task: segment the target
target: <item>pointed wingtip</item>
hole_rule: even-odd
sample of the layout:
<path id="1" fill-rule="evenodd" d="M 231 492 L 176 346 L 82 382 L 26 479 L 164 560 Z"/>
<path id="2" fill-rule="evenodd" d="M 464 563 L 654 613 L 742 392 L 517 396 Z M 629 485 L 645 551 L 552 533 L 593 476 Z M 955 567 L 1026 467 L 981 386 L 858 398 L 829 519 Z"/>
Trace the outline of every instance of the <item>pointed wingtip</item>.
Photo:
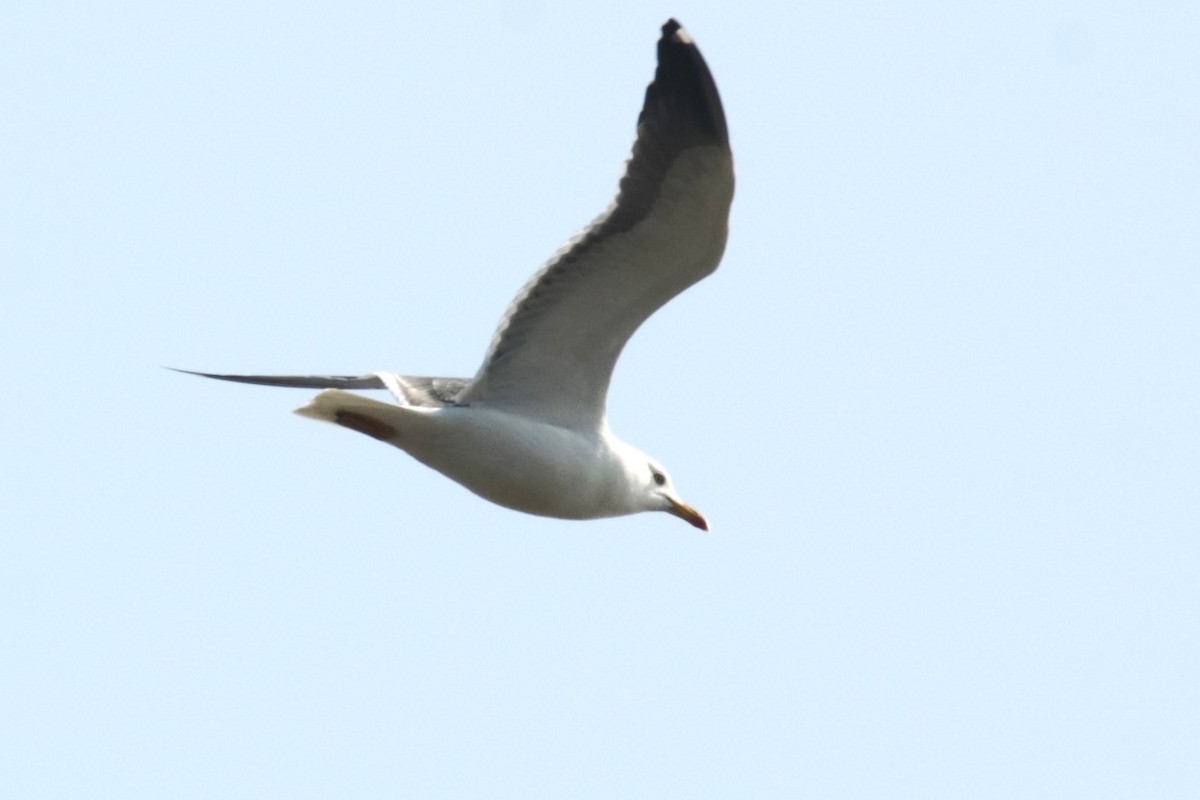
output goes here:
<path id="1" fill-rule="evenodd" d="M 646 101 L 639 122 L 656 112 L 670 114 L 669 108 L 683 109 L 689 128 L 693 134 L 700 133 L 713 142 L 729 148 L 729 136 L 722 103 L 710 70 L 695 41 L 676 18 L 671 18 L 662 26 L 662 36 L 658 44 L 658 65 L 653 83 L 647 88 Z"/>
<path id="2" fill-rule="evenodd" d="M 163 368 L 180 374 L 207 378 L 217 380 L 227 380 L 230 379 L 226 376 L 218 374 L 213 374 L 167 366 L 161 367 Z"/>
<path id="3" fill-rule="evenodd" d="M 681 43 L 687 45 L 694 45 L 695 43 L 681 23 L 676 18 L 670 18 L 662 27 L 663 39 L 676 39 Z"/>
<path id="4" fill-rule="evenodd" d="M 242 375 L 209 373 L 165 367 L 177 372 L 223 381 L 255 385 L 286 388 L 323 389 L 333 388 L 346 389 L 382 389 L 387 388 L 379 373 L 362 376 L 316 376 L 294 375 Z"/>

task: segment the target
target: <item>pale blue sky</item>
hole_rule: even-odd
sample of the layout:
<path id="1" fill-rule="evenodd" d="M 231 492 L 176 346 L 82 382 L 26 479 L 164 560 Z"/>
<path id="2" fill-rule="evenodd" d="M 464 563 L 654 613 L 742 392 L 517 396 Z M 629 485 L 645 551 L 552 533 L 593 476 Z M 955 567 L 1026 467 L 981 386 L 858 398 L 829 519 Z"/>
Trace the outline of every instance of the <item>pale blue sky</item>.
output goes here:
<path id="1" fill-rule="evenodd" d="M 0 322 L 7 378 L 0 437 L 0 794 L 6 797 L 397 797 L 1196 798 L 1200 788 L 1200 18 L 1196 3 L 602 3 L 392 4 L 8 3 L 0 13 Z M 163 371 L 162 365 L 217 371 L 472 374 L 505 304 L 539 264 L 610 201 L 652 66 L 659 25 L 676 15 L 708 56 L 726 105 L 740 180 L 723 268 L 657 315 L 634 339 L 617 372 L 609 409 L 613 429 L 669 466 L 681 493 L 714 523 L 708 536 L 664 514 L 577 524 L 523 516 L 488 504 L 389 447 L 290 415 L 307 393 L 205 382 Z"/>

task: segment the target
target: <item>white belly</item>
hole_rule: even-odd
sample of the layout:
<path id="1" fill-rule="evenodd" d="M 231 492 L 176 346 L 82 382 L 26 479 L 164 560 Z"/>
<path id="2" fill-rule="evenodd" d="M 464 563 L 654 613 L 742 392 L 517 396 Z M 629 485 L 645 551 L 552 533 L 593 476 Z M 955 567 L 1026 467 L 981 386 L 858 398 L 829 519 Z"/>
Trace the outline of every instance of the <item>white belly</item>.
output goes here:
<path id="1" fill-rule="evenodd" d="M 624 470 L 603 435 L 581 433 L 474 406 L 467 408 L 448 408 L 421 415 L 421 421 L 402 427 L 400 440 L 394 443 L 426 465 L 446 475 L 483 498 L 503 506 L 535 515 L 580 519 L 631 513 L 636 509 L 616 506 L 625 480 Z"/>

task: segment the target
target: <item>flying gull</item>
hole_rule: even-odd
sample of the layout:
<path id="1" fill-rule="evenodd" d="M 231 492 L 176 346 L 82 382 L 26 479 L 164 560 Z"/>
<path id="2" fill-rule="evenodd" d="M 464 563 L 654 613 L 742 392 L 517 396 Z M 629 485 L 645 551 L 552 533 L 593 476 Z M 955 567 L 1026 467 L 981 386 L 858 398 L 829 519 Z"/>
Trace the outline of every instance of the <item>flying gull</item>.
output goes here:
<path id="1" fill-rule="evenodd" d="M 732 158 L 723 108 L 711 74 L 693 40 L 675 19 L 666 22 L 657 46 L 658 65 L 638 119 L 637 136 L 614 202 L 598 219 L 568 242 L 521 290 L 502 319 L 479 370 L 472 379 L 416 377 L 380 372 L 365 376 L 272 376 L 190 373 L 222 380 L 270 386 L 325 389 L 296 413 L 357 431 L 396 447 L 490 501 L 524 513 L 570 519 L 587 519 L 665 510 L 706 531 L 706 518 L 680 498 L 663 466 L 612 434 L 606 420 L 606 395 L 615 362 L 630 336 L 655 310 L 715 270 L 725 249 L 734 182 Z M 345 390 L 389 389 L 398 404 L 386 403 Z"/>

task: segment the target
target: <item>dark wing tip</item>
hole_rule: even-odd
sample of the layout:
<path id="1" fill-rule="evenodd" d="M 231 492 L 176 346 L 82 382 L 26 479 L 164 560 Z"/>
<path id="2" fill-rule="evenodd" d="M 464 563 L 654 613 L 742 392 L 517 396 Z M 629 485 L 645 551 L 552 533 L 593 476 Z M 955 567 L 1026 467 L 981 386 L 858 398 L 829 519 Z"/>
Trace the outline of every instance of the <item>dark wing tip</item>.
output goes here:
<path id="1" fill-rule="evenodd" d="M 653 80 L 647 88 L 637 124 L 637 135 L 632 154 L 622 178 L 616 204 L 603 223 L 608 230 L 627 230 L 646 216 L 657 197 L 661 182 L 676 158 L 688 148 L 704 146 L 718 146 L 729 152 L 730 144 L 723 107 L 711 73 L 694 42 L 676 19 L 670 19 L 664 26 L 657 47 L 658 63 Z"/>
<path id="2" fill-rule="evenodd" d="M 357 376 L 274 376 L 217 374 L 167 367 L 165 368 L 180 373 L 224 381 L 248 384 L 286 388 L 299 388 L 381 389 L 386 388 L 383 382 L 377 375 Z"/>
<path id="3" fill-rule="evenodd" d="M 723 107 L 711 73 L 695 42 L 678 21 L 672 17 L 662 26 L 662 36 L 658 43 L 658 65 L 654 80 L 647 89 L 645 101 L 639 124 L 652 121 L 676 127 L 692 143 L 714 143 L 729 147 L 729 136 Z"/>

